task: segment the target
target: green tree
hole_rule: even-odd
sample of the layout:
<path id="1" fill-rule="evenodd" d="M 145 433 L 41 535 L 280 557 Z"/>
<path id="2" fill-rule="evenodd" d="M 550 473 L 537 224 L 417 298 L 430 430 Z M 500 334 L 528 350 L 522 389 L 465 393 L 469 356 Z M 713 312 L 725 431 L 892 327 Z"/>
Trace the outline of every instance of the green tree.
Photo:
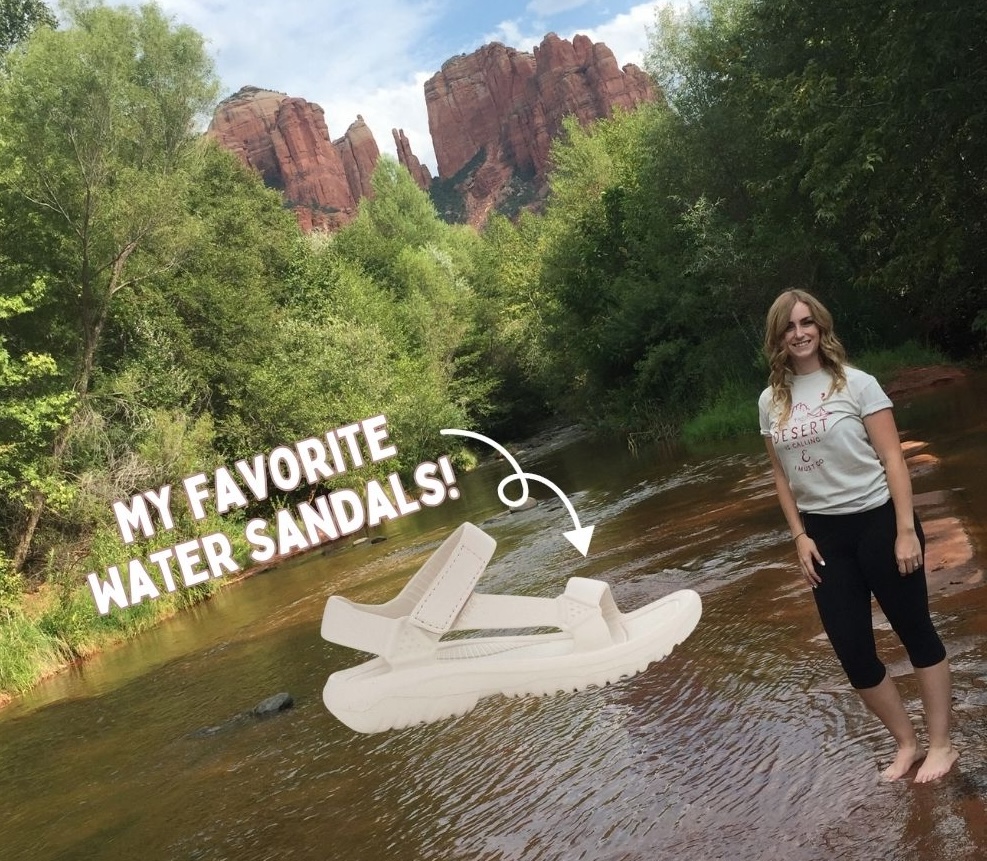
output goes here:
<path id="1" fill-rule="evenodd" d="M 195 242 L 174 268 L 154 279 L 153 287 L 127 297 L 108 336 L 105 365 L 116 375 L 125 374 L 134 381 L 134 391 L 147 406 L 177 409 L 194 416 L 208 412 L 212 418 L 221 455 L 232 460 L 251 454 L 266 443 L 279 444 L 255 418 L 264 408 L 254 377 L 265 364 L 281 361 L 276 331 L 289 299 L 288 279 L 299 258 L 308 253 L 293 215 L 283 207 L 277 193 L 265 188 L 259 177 L 232 154 L 208 142 L 192 170 L 185 205 L 198 226 Z"/>
<path id="2" fill-rule="evenodd" d="M 64 505 L 70 492 L 65 483 L 46 469 L 46 459 L 38 453 L 44 452 L 53 433 L 65 423 L 74 405 L 74 394 L 57 385 L 57 366 L 51 355 L 28 351 L 16 357 L 8 351 L 5 338 L 0 334 L 0 513 L 0 520 L 8 528 L 18 521 L 17 514 L 35 492 L 41 492 L 50 499 Z M 29 290 L 9 296 L 0 295 L 0 323 L 30 312 L 44 291 L 44 283 L 38 280 Z M 7 535 L 0 548 L 12 543 L 13 535 Z"/>
<path id="3" fill-rule="evenodd" d="M 336 235 L 335 245 L 343 256 L 359 264 L 376 282 L 393 290 L 396 296 L 402 296 L 409 285 L 396 268 L 402 250 L 406 248 L 417 249 L 438 241 L 445 228 L 428 196 L 416 185 L 409 172 L 393 158 L 385 155 L 380 158 L 371 179 L 373 195 L 360 201 L 358 217 Z"/>
<path id="4" fill-rule="evenodd" d="M 853 348 L 878 346 L 905 336 L 926 336 L 960 356 L 976 347 L 975 321 L 987 306 L 984 272 L 985 162 L 979 141 L 985 132 L 984 88 L 987 76 L 979 55 L 987 33 L 987 13 L 979 2 L 952 0 L 946 4 L 877 2 L 854 8 L 835 0 L 806 4 L 744 0 L 711 0 L 683 19 L 666 12 L 660 19 L 648 64 L 664 84 L 687 139 L 685 165 L 696 186 L 683 198 L 694 203 L 700 188 L 731 229 L 739 255 L 767 288 L 748 287 L 748 304 L 764 305 L 776 290 L 795 283 L 823 293 L 844 322 L 840 329 Z"/>
<path id="5" fill-rule="evenodd" d="M 136 10 L 75 2 L 66 4 L 67 28 L 37 31 L 22 50 L 11 54 L 0 94 L 0 183 L 25 202 L 34 230 L 45 237 L 50 256 L 34 261 L 50 286 L 49 301 L 37 309 L 49 328 L 65 336 L 57 362 L 69 378 L 82 408 L 89 393 L 104 330 L 122 293 L 139 288 L 161 273 L 173 269 L 194 242 L 194 223 L 185 216 L 191 166 L 200 155 L 196 121 L 215 99 L 216 85 L 201 37 L 187 26 L 174 26 L 154 4 Z M 12 562 L 18 569 L 26 559 L 47 499 L 43 489 L 32 493 Z M 51 441 L 51 471 L 58 473 L 68 441 L 71 421 Z"/>
<path id="6" fill-rule="evenodd" d="M 50 9 L 40 0 L 0 0 L 0 68 L 4 61 L 4 57 L 16 45 L 24 40 L 38 27 L 47 27 L 53 29 L 57 26 L 57 19 Z"/>
<path id="7" fill-rule="evenodd" d="M 545 219 L 530 212 L 522 212 L 515 224 L 497 213 L 488 220 L 475 254 L 476 264 L 475 284 L 478 296 L 474 346 L 480 362 L 490 372 L 494 386 L 490 395 L 491 410 L 485 418 L 485 426 L 496 437 L 516 438 L 542 421 L 550 412 L 549 403 L 553 388 L 557 384 L 545 346 L 546 320 L 550 300 L 544 288 L 541 274 L 547 239 Z"/>
<path id="8" fill-rule="evenodd" d="M 548 297 L 544 340 L 554 371 L 574 383 L 568 409 L 623 421 L 663 411 L 681 417 L 726 390 L 753 386 L 764 310 L 780 289 L 803 285 L 820 293 L 840 316 L 842 335 L 854 351 L 887 344 L 918 333 L 962 355 L 973 349 L 986 327 L 983 154 L 985 82 L 979 47 L 987 37 L 987 15 L 980 4 L 874 3 L 862 11 L 836 2 L 811 3 L 711 0 L 683 15 L 661 11 L 647 62 L 665 92 L 666 107 L 579 128 L 572 123 L 553 151 L 552 192 L 546 212 L 540 290 Z"/>
<path id="9" fill-rule="evenodd" d="M 982 60 L 987 31 L 987 8 L 974 0 L 899 3 L 883 0 L 851 9 L 834 1 L 810 4 L 754 4 L 749 19 L 750 42 L 759 46 L 742 60 L 750 75 L 761 79 L 766 136 L 798 144 L 789 163 L 777 166 L 777 181 L 797 185 L 821 229 L 839 243 L 852 263 L 855 291 L 871 297 L 870 321 L 879 335 L 914 333 L 929 337 L 959 356 L 970 351 L 977 341 L 971 323 L 987 309 L 987 182 L 987 159 L 980 143 L 987 134 L 987 69 Z"/>
<path id="10" fill-rule="evenodd" d="M 394 388 L 406 405 L 408 439 L 402 442 L 404 449 L 422 451 L 439 441 L 437 424 L 456 415 L 459 422 L 487 413 L 492 371 L 479 361 L 477 326 L 480 292 L 476 287 L 479 240 L 470 229 L 447 224 L 440 219 L 429 197 L 416 185 L 407 171 L 390 157 L 380 160 L 373 177 L 374 197 L 361 201 L 359 216 L 332 238 L 331 254 L 351 267 L 357 267 L 370 283 L 376 309 L 372 321 L 382 329 L 392 347 L 393 361 L 382 370 L 383 376 L 405 381 L 410 388 Z M 427 406 L 414 417 L 413 399 Z M 372 320 L 366 316 L 349 321 L 364 326 Z"/>
<path id="11" fill-rule="evenodd" d="M 582 128 L 571 122 L 564 138 L 554 144 L 541 288 L 548 294 L 546 344 L 560 381 L 555 390 L 569 395 L 559 403 L 565 410 L 622 425 L 633 410 L 645 414 L 660 406 L 680 410 L 701 395 L 702 385 L 690 360 L 708 335 L 697 324 L 700 317 L 697 300 L 707 291 L 689 278 L 688 189 L 680 171 L 668 170 L 668 160 L 679 158 L 681 140 L 679 120 L 662 106 L 643 108 Z"/>

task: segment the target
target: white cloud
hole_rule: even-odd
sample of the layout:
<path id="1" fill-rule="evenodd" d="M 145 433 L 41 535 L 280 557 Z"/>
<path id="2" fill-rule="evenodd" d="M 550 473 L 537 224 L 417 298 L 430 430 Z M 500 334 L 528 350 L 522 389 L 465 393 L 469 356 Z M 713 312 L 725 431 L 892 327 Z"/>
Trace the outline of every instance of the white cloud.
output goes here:
<path id="1" fill-rule="evenodd" d="M 423 83 L 435 71 L 423 72 L 416 52 L 435 24 L 441 5 L 433 0 L 336 0 L 332 3 L 315 4 L 302 0 L 281 0 L 275 3 L 223 0 L 205 3 L 194 0 L 157 0 L 166 13 L 180 22 L 188 24 L 204 35 L 227 95 L 247 84 L 282 92 L 319 104 L 323 108 L 332 138 L 339 138 L 358 115 L 363 115 L 382 152 L 396 153 L 390 129 L 403 127 L 415 154 L 435 171 L 424 100 Z"/>
<path id="2" fill-rule="evenodd" d="M 436 172 L 436 162 L 429 130 L 424 95 L 424 84 L 433 72 L 419 72 L 403 84 L 335 96 L 328 94 L 323 98 L 305 96 L 311 101 L 317 102 L 324 108 L 332 137 L 339 138 L 360 114 L 372 132 L 381 152 L 396 155 L 392 134 L 392 129 L 403 129 L 413 152 L 434 176 Z"/>
<path id="3" fill-rule="evenodd" d="M 560 37 L 570 40 L 577 34 L 587 35 L 593 42 L 602 42 L 610 48 L 621 66 L 631 62 L 641 66 L 648 47 L 647 29 L 655 25 L 656 11 L 662 5 L 685 7 L 689 0 L 674 0 L 669 3 L 645 3 L 633 6 L 627 12 L 619 14 L 606 23 L 592 27 L 582 27 L 567 32 L 557 31 Z M 515 19 L 503 21 L 492 31 L 484 36 L 477 42 L 477 46 L 492 41 L 498 41 L 515 48 L 529 52 L 543 40 L 546 32 L 541 21 L 520 21 Z M 558 6 L 565 1 L 559 0 Z"/>
<path id="4" fill-rule="evenodd" d="M 584 6 L 590 0 L 531 0 L 526 7 L 527 11 L 536 15 L 550 16 L 555 14 Z"/>
<path id="5" fill-rule="evenodd" d="M 515 20 L 505 20 L 497 25 L 493 30 L 478 38 L 473 46 L 474 49 L 491 42 L 499 42 L 507 46 L 530 52 L 535 45 L 539 44 L 545 33 L 539 24 L 535 32 L 523 33 L 519 22 Z"/>
<path id="6" fill-rule="evenodd" d="M 620 14 L 605 24 L 583 31 L 593 42 L 602 42 L 612 50 L 620 65 L 632 63 L 643 67 L 643 61 L 648 45 L 647 28 L 655 24 L 656 6 L 653 2 L 632 7 L 628 12 Z"/>

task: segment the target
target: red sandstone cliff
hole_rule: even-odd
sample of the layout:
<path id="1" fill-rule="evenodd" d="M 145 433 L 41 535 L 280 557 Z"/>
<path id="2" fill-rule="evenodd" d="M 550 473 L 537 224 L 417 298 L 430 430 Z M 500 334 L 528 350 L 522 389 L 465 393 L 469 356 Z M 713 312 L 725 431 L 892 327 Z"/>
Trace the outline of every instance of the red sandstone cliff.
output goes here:
<path id="1" fill-rule="evenodd" d="M 494 43 L 450 60 L 425 85 L 426 107 L 441 183 L 436 183 L 412 151 L 403 130 L 392 130 L 398 158 L 422 189 L 432 189 L 437 204 L 441 194 L 446 216 L 478 226 L 485 222 L 491 211 L 512 202 L 539 200 L 545 193 L 550 145 L 566 115 L 575 115 L 583 124 L 610 115 L 615 107 L 628 109 L 657 97 L 649 77 L 634 64 L 619 68 L 610 48 L 578 34 L 571 43 L 550 32 L 532 54 Z M 322 108 L 303 99 L 246 86 L 218 106 L 207 133 L 260 173 L 266 184 L 281 191 L 303 229 L 334 229 L 353 219 L 359 199 L 371 195 L 370 177 L 379 157 L 377 142 L 360 116 L 337 141 L 331 141 Z"/>
<path id="2" fill-rule="evenodd" d="M 583 123 L 611 115 L 615 107 L 628 109 L 657 97 L 649 76 L 631 63 L 620 69 L 610 48 L 578 34 L 571 43 L 550 32 L 531 55 L 494 42 L 473 53 L 450 59 L 425 85 L 425 96 L 439 176 L 444 179 L 452 178 L 469 165 L 468 176 L 457 177 L 456 189 L 464 196 L 466 220 L 481 225 L 511 187 L 512 180 L 524 178 L 537 196 L 544 194 L 551 140 L 559 133 L 564 116 L 574 115 Z"/>
<path id="3" fill-rule="evenodd" d="M 418 185 L 424 190 L 428 190 L 432 182 L 432 178 L 427 166 L 422 165 L 411 149 L 410 144 L 403 129 L 391 129 L 395 144 L 399 163 L 404 165 Z"/>
<path id="4" fill-rule="evenodd" d="M 375 138 L 364 121 L 362 115 L 358 115 L 356 122 L 350 125 L 343 137 L 332 143 L 340 155 L 348 183 L 350 195 L 355 204 L 362 197 L 368 197 L 372 195 L 370 180 L 380 154 Z"/>
<path id="5" fill-rule="evenodd" d="M 340 153 L 332 144 L 322 109 L 302 99 L 254 87 L 245 87 L 218 105 L 207 133 L 257 171 L 268 186 L 281 190 L 286 203 L 293 208 L 303 229 L 339 227 L 351 218 L 356 204 Z"/>

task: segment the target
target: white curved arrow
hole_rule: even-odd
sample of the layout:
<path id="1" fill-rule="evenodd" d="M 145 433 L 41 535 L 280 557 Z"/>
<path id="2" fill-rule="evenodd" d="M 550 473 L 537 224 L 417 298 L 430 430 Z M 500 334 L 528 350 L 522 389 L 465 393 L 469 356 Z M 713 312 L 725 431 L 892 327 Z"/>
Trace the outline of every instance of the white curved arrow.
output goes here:
<path id="1" fill-rule="evenodd" d="M 444 429 L 439 432 L 444 435 L 456 435 L 472 438 L 488 444 L 502 454 L 515 470 L 515 474 L 506 476 L 498 485 L 497 492 L 500 499 L 507 506 L 513 508 L 523 505 L 529 497 L 528 480 L 537 481 L 549 487 L 563 502 L 575 526 L 573 530 L 562 533 L 585 558 L 587 554 L 595 526 L 581 527 L 579 519 L 573 506 L 568 498 L 558 486 L 548 479 L 542 476 L 525 472 L 511 454 L 494 440 L 474 432 L 457 429 Z M 521 482 L 522 497 L 513 500 L 507 497 L 504 492 L 505 487 L 513 481 Z"/>

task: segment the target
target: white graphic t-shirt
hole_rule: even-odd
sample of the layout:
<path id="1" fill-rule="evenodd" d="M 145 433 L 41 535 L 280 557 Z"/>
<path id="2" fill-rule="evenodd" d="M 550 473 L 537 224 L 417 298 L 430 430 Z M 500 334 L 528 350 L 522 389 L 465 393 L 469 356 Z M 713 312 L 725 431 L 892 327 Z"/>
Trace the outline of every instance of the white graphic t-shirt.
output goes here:
<path id="1" fill-rule="evenodd" d="M 770 387 L 763 391 L 758 401 L 761 435 L 771 438 L 800 510 L 805 513 L 844 514 L 869 510 L 884 504 L 890 497 L 885 471 L 867 435 L 862 418 L 893 405 L 874 377 L 858 369 L 846 366 L 847 383 L 842 390 L 830 392 L 833 377 L 825 368 L 808 375 L 792 375 L 792 412 L 784 423 L 780 425 L 777 408 L 772 408 Z"/>

